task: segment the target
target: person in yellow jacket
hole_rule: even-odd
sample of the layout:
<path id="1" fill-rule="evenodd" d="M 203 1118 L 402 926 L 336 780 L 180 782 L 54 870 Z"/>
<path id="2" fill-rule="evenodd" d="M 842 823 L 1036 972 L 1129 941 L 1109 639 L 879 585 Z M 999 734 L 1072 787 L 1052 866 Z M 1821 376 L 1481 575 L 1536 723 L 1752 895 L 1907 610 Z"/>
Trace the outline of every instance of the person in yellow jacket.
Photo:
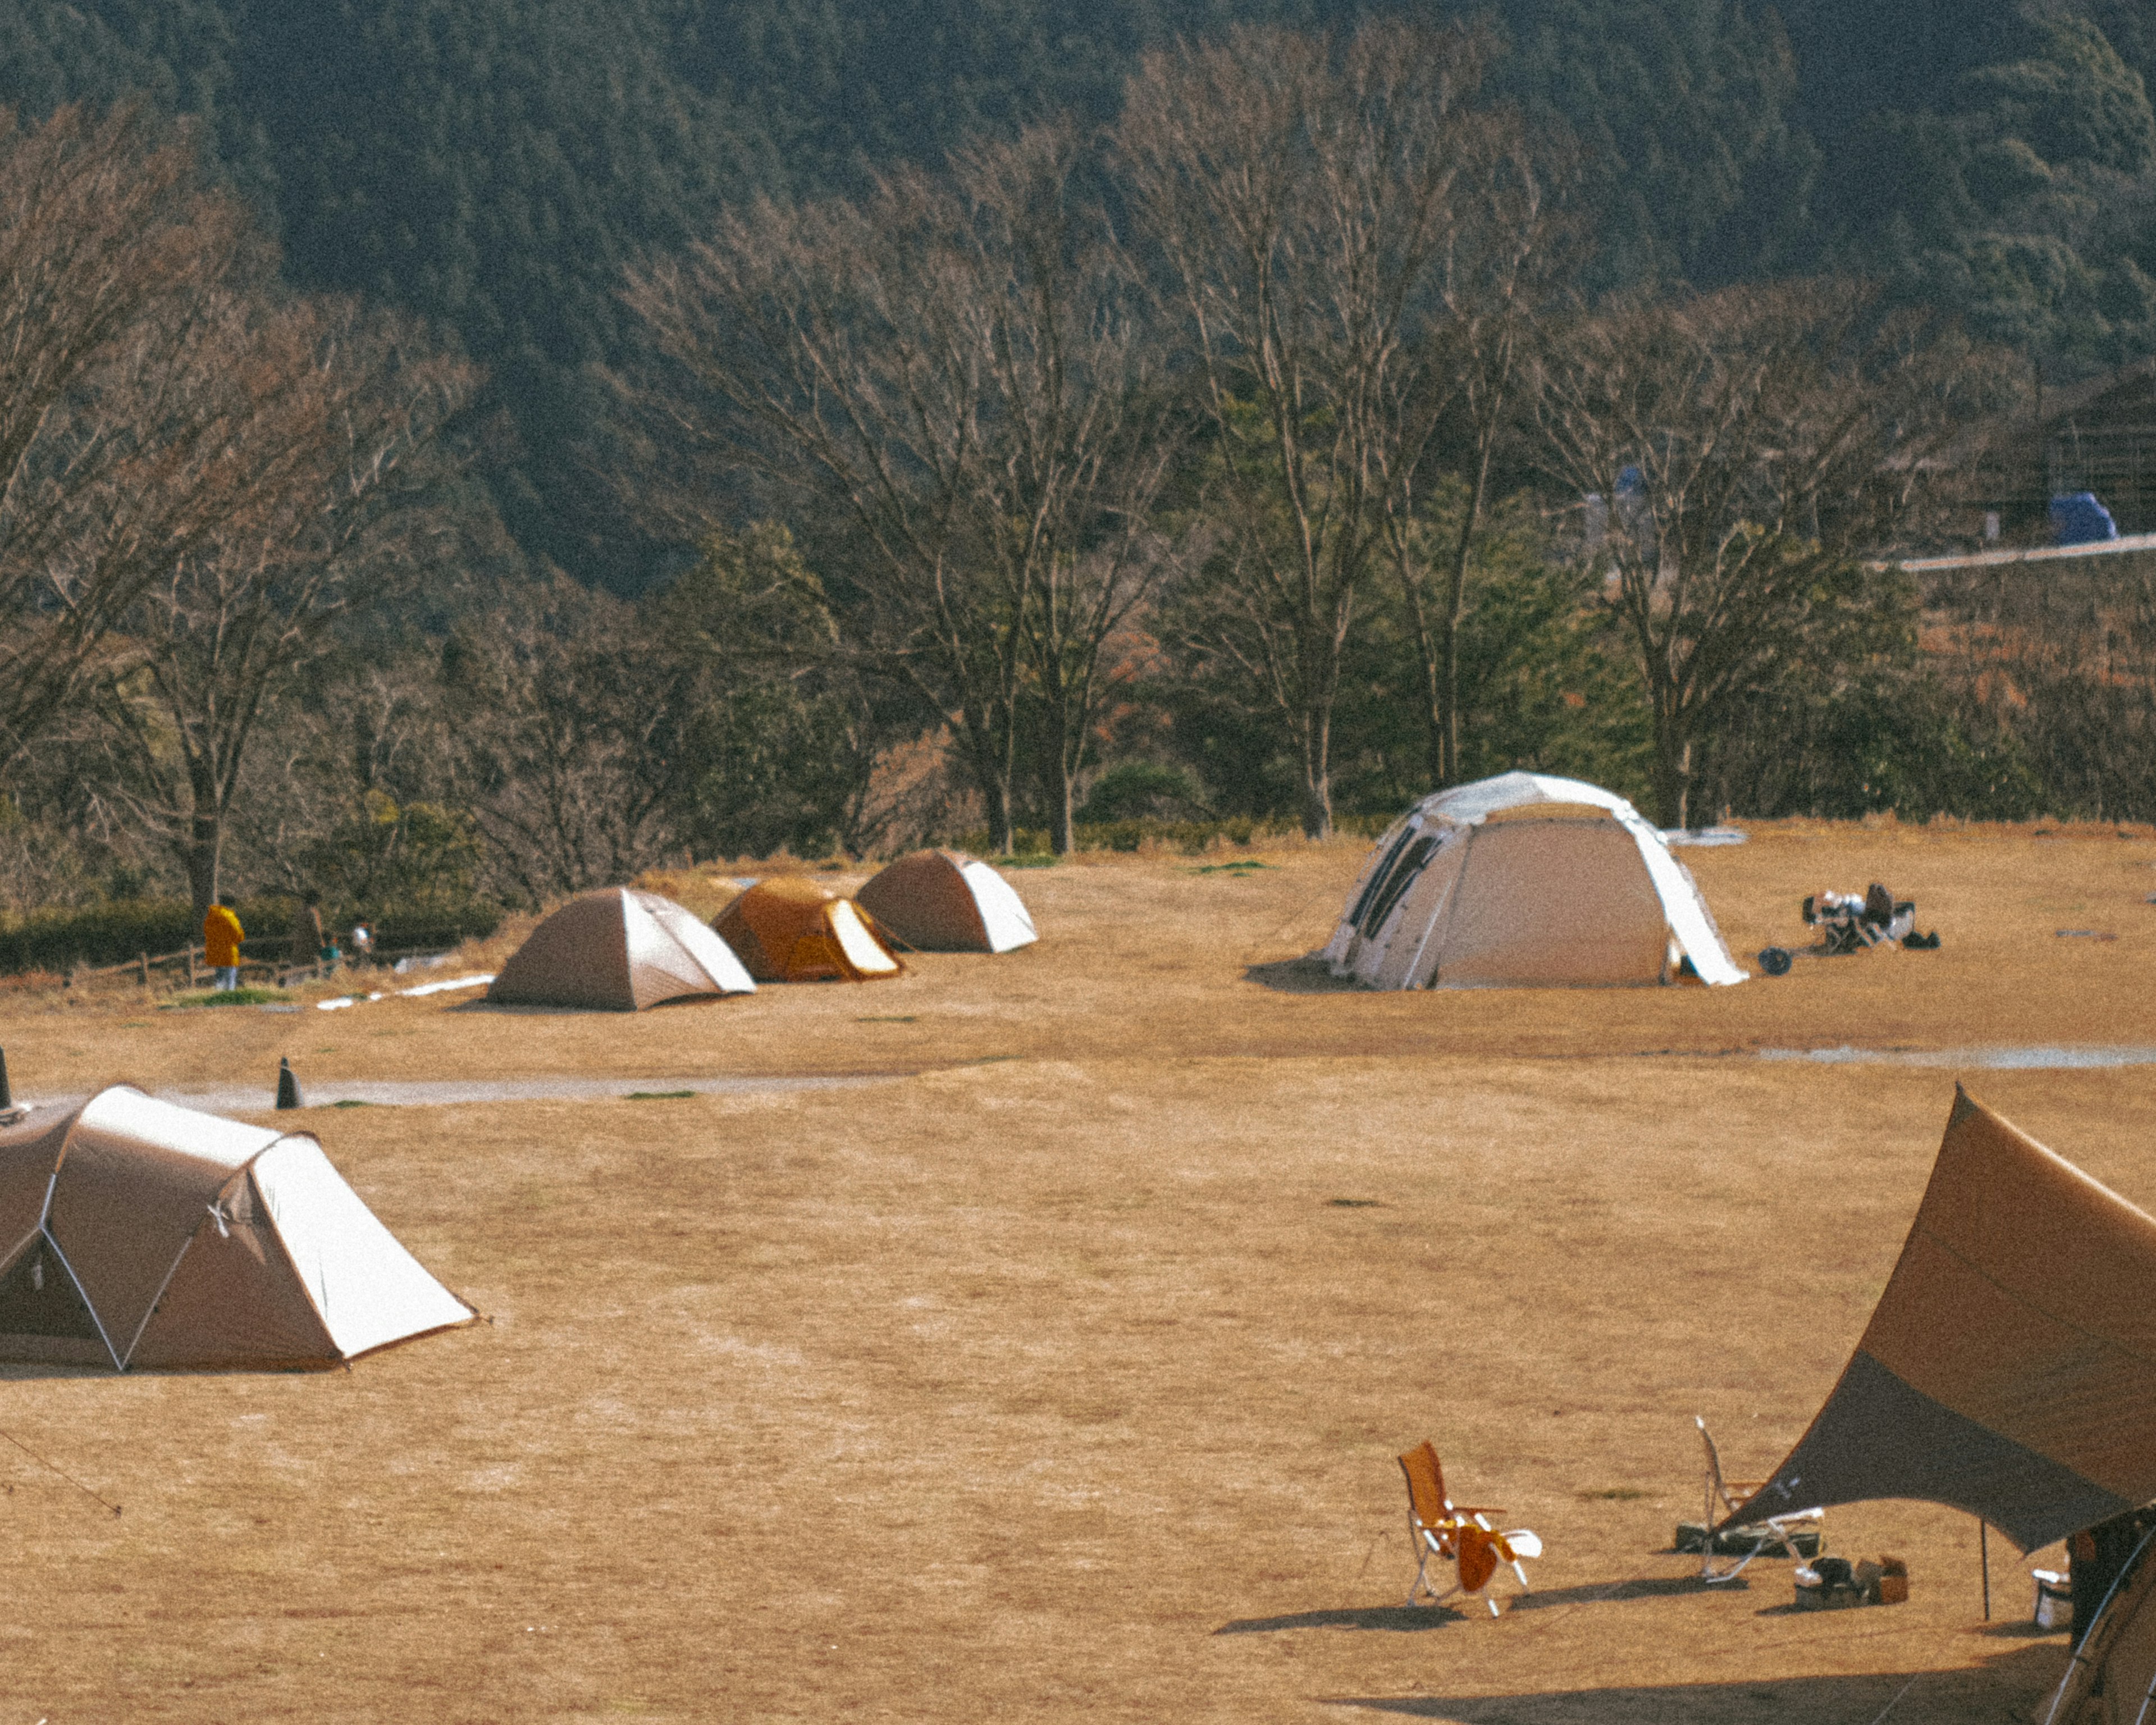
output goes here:
<path id="1" fill-rule="evenodd" d="M 240 945 L 246 936 L 234 906 L 233 897 L 223 894 L 206 913 L 202 927 L 207 963 L 214 968 L 216 988 L 222 992 L 238 988 Z"/>

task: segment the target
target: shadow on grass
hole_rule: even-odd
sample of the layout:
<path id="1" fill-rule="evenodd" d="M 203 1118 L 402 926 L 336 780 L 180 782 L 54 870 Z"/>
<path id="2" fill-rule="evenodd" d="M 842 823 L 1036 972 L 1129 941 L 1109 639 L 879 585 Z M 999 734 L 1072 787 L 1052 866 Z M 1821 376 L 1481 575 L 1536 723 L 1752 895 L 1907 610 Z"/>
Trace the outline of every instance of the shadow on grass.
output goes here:
<path id="1" fill-rule="evenodd" d="M 1264 1618 L 1235 1620 L 1219 1626 L 1214 1633 L 1217 1635 L 1260 1633 L 1310 1628 L 1331 1628 L 1395 1632 L 1416 1632 L 1440 1628 L 1465 1620 L 1466 1614 L 1449 1606 L 1394 1606 L 1323 1609 Z"/>
<path id="2" fill-rule="evenodd" d="M 1463 1609 L 1449 1604 L 1331 1609 L 1232 1621 L 1214 1630 L 1215 1635 L 1265 1633 L 1303 1629 L 1328 1628 L 1399 1633 L 1424 1631 L 1488 1613 L 1480 1600 L 1470 1600 Z M 1582 1604 L 1666 1598 L 1707 1591 L 1744 1591 L 1747 1584 L 1742 1579 L 1712 1589 L 1694 1575 L 1673 1578 L 1640 1578 L 1532 1592 L 1521 1596 L 1501 1592 L 1498 1603 L 1507 1614 Z"/>
<path id="3" fill-rule="evenodd" d="M 1352 978 L 1334 978 L 1322 958 L 1304 957 L 1245 966 L 1245 978 L 1276 993 L 1317 993 L 1361 992 L 1361 984 Z"/>
<path id="4" fill-rule="evenodd" d="M 2025 1719 L 2056 1685 L 2067 1658 L 2063 1646 L 2026 1646 L 1964 1669 L 1511 1693 L 1316 1697 L 1322 1705 L 1478 1725 L 1720 1725 L 1740 1718 L 1867 1722 L 1889 1716 L 1897 1722 Z"/>

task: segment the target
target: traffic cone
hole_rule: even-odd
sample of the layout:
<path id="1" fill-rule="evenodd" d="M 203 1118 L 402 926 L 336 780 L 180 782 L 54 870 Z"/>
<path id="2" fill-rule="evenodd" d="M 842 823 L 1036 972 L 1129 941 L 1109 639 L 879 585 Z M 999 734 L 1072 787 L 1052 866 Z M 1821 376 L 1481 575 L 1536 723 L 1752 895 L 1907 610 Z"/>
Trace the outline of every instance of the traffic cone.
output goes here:
<path id="1" fill-rule="evenodd" d="M 278 1111 L 299 1109 L 304 1106 L 299 1082 L 290 1067 L 288 1057 L 280 1057 L 275 1106 Z"/>

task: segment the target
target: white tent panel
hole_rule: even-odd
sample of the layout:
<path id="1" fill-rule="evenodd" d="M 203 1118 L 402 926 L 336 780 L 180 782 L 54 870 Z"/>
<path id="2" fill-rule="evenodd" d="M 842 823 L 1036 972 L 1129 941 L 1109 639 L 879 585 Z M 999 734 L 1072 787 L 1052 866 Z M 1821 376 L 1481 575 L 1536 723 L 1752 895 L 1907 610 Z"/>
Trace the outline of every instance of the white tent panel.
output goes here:
<path id="1" fill-rule="evenodd" d="M 960 871 L 979 911 L 991 952 L 998 953 L 1037 942 L 1039 935 L 1028 910 L 1009 884 L 987 863 L 971 860 Z"/>
<path id="2" fill-rule="evenodd" d="M 754 992 L 755 983 L 730 947 L 712 929 L 682 907 L 658 896 L 624 891 L 624 922 L 632 964 L 645 963 L 696 989 L 715 988 L 725 993 Z"/>
<path id="3" fill-rule="evenodd" d="M 279 1139 L 280 1132 L 200 1112 L 158 1100 L 130 1086 L 114 1086 L 97 1094 L 81 1109 L 77 1125 L 109 1140 L 116 1153 L 141 1156 L 150 1163 L 171 1157 L 237 1171 Z"/>
<path id="4" fill-rule="evenodd" d="M 416 1334 L 465 1322 L 475 1315 L 418 1262 L 348 1186 L 312 1140 L 287 1137 L 262 1155 L 253 1169 L 255 1183 L 290 1256 L 338 1349 L 347 1358 Z"/>
<path id="5" fill-rule="evenodd" d="M 889 974 L 900 968 L 863 922 L 851 900 L 839 899 L 831 903 L 829 914 L 829 924 L 849 963 L 858 971 L 871 975 Z"/>

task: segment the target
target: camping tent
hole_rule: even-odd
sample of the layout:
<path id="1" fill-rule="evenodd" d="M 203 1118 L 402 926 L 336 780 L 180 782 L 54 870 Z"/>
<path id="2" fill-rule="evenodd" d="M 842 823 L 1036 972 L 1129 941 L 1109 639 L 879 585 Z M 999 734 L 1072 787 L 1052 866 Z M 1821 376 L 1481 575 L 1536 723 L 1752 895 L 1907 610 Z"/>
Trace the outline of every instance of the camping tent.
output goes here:
<path id="1" fill-rule="evenodd" d="M 1964 1509 L 2000 1528 L 2027 1551 L 2156 1498 L 2156 1221 L 1958 1090 L 1935 1168 L 1899 1260 L 1845 1372 L 1808 1431 L 1767 1483 L 1724 1523 L 1755 1522 L 1784 1507 L 1887 1498 L 1925 1499 Z"/>
<path id="2" fill-rule="evenodd" d="M 1010 884 L 987 864 L 957 852 L 924 849 L 890 863 L 860 889 L 857 902 L 898 940 L 921 950 L 1002 952 L 1034 942 L 1039 936 L 1028 911 Z"/>
<path id="3" fill-rule="evenodd" d="M 2156 1712 L 2156 1531 L 2143 1537 L 2089 1623 L 2082 1624 L 2077 1603 L 2075 1629 L 2079 1643 L 2048 1712 L 2041 1715 L 2046 1725 L 2144 1725 Z"/>
<path id="4" fill-rule="evenodd" d="M 1581 781 L 1513 772 L 1436 793 L 1419 803 L 1385 834 L 1366 865 L 1323 956 L 1334 973 L 1380 988 L 1651 983 L 1667 980 L 1685 959 L 1702 981 L 1722 985 L 1743 981 L 1697 887 L 1651 826 L 1622 797 Z"/>
<path id="5" fill-rule="evenodd" d="M 487 991 L 488 1001 L 634 1011 L 683 998 L 752 992 L 756 985 L 733 952 L 691 912 L 664 896 L 627 888 L 612 888 L 575 898 L 544 919 L 506 963 Z"/>
<path id="6" fill-rule="evenodd" d="M 898 974 L 903 966 L 880 937 L 874 919 L 853 902 L 802 876 L 792 875 L 758 881 L 739 896 L 716 920 L 716 930 L 742 957 L 751 974 L 761 981 L 865 980 Z"/>
<path id="7" fill-rule="evenodd" d="M 329 1367 L 399 1340 L 470 1321 L 475 1316 L 413 1258 L 337 1174 L 313 1137 L 254 1127 L 164 1103 L 126 1086 L 109 1088 L 64 1114 L 0 1132 L 0 1359 L 139 1368 Z"/>

